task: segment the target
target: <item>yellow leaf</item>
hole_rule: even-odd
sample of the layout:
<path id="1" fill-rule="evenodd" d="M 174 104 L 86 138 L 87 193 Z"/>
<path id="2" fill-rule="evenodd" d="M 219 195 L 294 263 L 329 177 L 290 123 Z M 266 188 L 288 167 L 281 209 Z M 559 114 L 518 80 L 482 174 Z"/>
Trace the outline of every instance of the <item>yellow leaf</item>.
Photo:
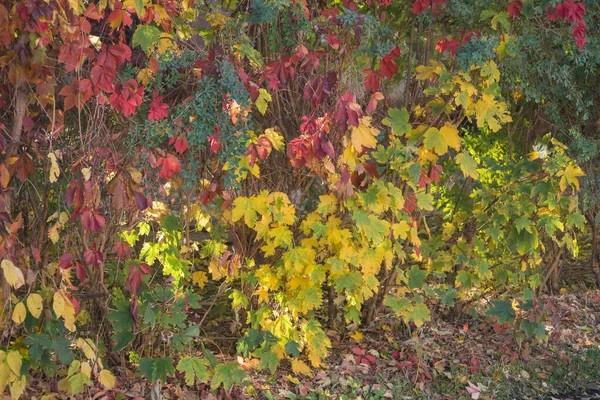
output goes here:
<path id="1" fill-rule="evenodd" d="M 17 289 L 24 285 L 25 283 L 24 275 L 20 269 L 14 265 L 12 261 L 6 259 L 1 262 L 0 266 L 3 270 L 5 278 L 7 282 L 11 286 L 16 289 Z"/>
<path id="2" fill-rule="evenodd" d="M 7 168 L 5 163 L 1 163 L 3 164 L 0 164 L 0 183 L 5 190 L 8 186 L 10 181 L 10 173 Z"/>
<path id="3" fill-rule="evenodd" d="M 25 375 L 21 375 L 19 379 L 14 380 L 10 385 L 10 390 L 11 398 L 16 400 L 20 398 L 23 394 L 27 383 L 27 379 Z"/>
<path id="4" fill-rule="evenodd" d="M 430 128 L 425 132 L 424 139 L 424 145 L 427 150 L 434 150 L 439 155 L 443 155 L 447 152 L 449 147 L 453 148 L 456 150 L 460 149 L 460 145 L 461 141 L 456 128 L 450 124 L 446 124 L 441 128 L 439 130 L 435 128 Z"/>
<path id="5" fill-rule="evenodd" d="M 5 355 L 3 351 L 2 353 L 2 357 L 0 357 L 2 361 L 2 363 L 0 363 L 0 393 L 3 393 L 8 383 L 11 376 L 11 372 L 9 367 L 8 367 L 4 361 L 5 361 Z"/>
<path id="6" fill-rule="evenodd" d="M 12 318 L 13 322 L 17 325 L 19 325 L 25 320 L 27 311 L 25 306 L 23 302 L 19 302 L 15 307 L 13 311 Z"/>
<path id="7" fill-rule="evenodd" d="M 138 82 L 139 82 L 144 85 L 148 85 L 148 84 L 150 80 L 153 76 L 153 71 L 149 68 L 145 68 L 143 69 L 142 69 L 138 72 L 137 77 Z"/>
<path id="8" fill-rule="evenodd" d="M 202 271 L 197 271 L 192 274 L 192 282 L 196 285 L 201 289 L 204 287 L 208 280 L 208 278 L 206 272 Z"/>
<path id="9" fill-rule="evenodd" d="M 99 382 L 109 390 L 114 388 L 115 387 L 116 379 L 112 373 L 108 370 L 104 369 L 99 373 L 98 380 Z"/>
<path id="10" fill-rule="evenodd" d="M 22 357 L 20 353 L 17 351 L 10 351 L 7 355 L 6 362 L 10 369 L 15 375 L 20 376 L 21 374 L 22 361 Z"/>
<path id="11" fill-rule="evenodd" d="M 283 150 L 285 143 L 284 139 L 281 133 L 277 131 L 273 128 L 269 128 L 265 130 L 264 135 L 270 142 L 272 145 L 274 149 L 279 151 Z"/>
<path id="12" fill-rule="evenodd" d="M 81 0 L 67 0 L 70 7 L 75 15 L 81 15 L 83 8 Z"/>
<path id="13" fill-rule="evenodd" d="M 28 297 L 26 301 L 27 305 L 27 307 L 34 318 L 39 318 L 43 309 L 43 301 L 42 297 L 38 294 L 37 293 L 33 293 L 28 296 Z"/>
<path id="14" fill-rule="evenodd" d="M 358 127 L 352 127 L 351 139 L 353 147 L 360 153 L 363 147 L 368 148 L 374 148 L 377 146 L 377 142 L 376 137 L 379 133 L 379 131 L 371 126 L 371 117 L 366 116 L 360 119 Z"/>
<path id="15" fill-rule="evenodd" d="M 562 177 L 559 184 L 561 191 L 565 191 L 568 183 L 575 190 L 579 190 L 580 187 L 578 177 L 586 175 L 579 167 L 569 166 L 563 171 L 561 171 L 556 175 Z"/>
<path id="16" fill-rule="evenodd" d="M 65 326 L 69 331 L 74 332 L 75 330 L 75 312 L 74 307 L 70 300 L 67 297 L 63 290 L 61 290 L 54 293 L 53 300 L 53 309 L 58 318 L 63 317 Z"/>
<path id="17" fill-rule="evenodd" d="M 92 361 L 95 361 L 97 357 L 97 350 L 96 346 L 93 341 L 89 338 L 84 339 L 82 338 L 78 338 L 76 344 L 77 347 L 82 350 L 86 358 Z"/>
<path id="18" fill-rule="evenodd" d="M 292 383 L 297 385 L 301 383 L 300 382 L 299 379 L 296 378 L 290 375 L 288 375 L 287 374 L 286 379 Z"/>
<path id="19" fill-rule="evenodd" d="M 58 164 L 57 161 L 56 155 L 54 153 L 50 153 L 46 156 L 50 159 L 50 172 L 49 179 L 50 183 L 55 183 L 60 175 L 60 169 Z"/>
<path id="20" fill-rule="evenodd" d="M 311 368 L 305 363 L 302 361 L 298 359 L 293 359 L 291 365 L 292 363 L 292 368 L 293 372 L 297 375 L 301 374 L 310 377 L 312 374 Z"/>
<path id="21" fill-rule="evenodd" d="M 91 168 L 83 168 L 81 171 L 85 181 L 89 181 L 89 180 L 91 176 Z"/>
<path id="22" fill-rule="evenodd" d="M 92 369 L 88 361 L 85 362 L 81 363 L 80 370 L 82 375 L 83 375 L 89 379 L 91 379 L 91 375 Z"/>
<path id="23" fill-rule="evenodd" d="M 364 338 L 364 336 L 361 332 L 357 331 L 353 333 L 349 336 L 352 338 L 356 341 L 359 342 L 363 340 Z"/>
<path id="24" fill-rule="evenodd" d="M 58 231 L 60 224 L 55 224 L 48 229 L 48 236 L 53 243 L 54 244 L 56 244 L 60 238 L 59 231 Z"/>

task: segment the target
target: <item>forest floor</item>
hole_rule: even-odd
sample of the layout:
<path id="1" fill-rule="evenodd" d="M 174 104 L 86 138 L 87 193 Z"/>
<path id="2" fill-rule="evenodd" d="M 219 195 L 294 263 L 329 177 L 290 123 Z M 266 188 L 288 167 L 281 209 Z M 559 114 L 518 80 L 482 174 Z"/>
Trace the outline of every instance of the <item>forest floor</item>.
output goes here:
<path id="1" fill-rule="evenodd" d="M 230 391 L 211 394 L 208 386 L 192 389 L 185 386 L 182 379 L 174 379 L 158 387 L 135 377 L 133 370 L 117 371 L 118 388 L 109 392 L 90 388 L 82 398 L 109 399 L 269 399 L 470 399 L 508 399 L 600 399 L 600 291 L 579 292 L 543 297 L 548 314 L 546 325 L 547 341 L 535 343 L 516 332 L 507 324 L 501 325 L 486 317 L 466 315 L 444 323 L 444 317 L 432 315 L 433 322 L 413 330 L 396 322 L 392 316 L 381 316 L 371 329 L 363 329 L 340 336 L 338 332 L 332 330 L 327 332 L 333 348 L 322 369 L 315 369 L 305 376 L 296 376 L 286 364 L 282 364 L 275 375 L 256 370 L 257 360 L 237 358 L 238 362 L 247 370 L 250 379 L 245 387 L 235 387 Z M 46 399 L 69 398 L 56 394 Z M 41 390 L 47 394 L 53 390 Z"/>

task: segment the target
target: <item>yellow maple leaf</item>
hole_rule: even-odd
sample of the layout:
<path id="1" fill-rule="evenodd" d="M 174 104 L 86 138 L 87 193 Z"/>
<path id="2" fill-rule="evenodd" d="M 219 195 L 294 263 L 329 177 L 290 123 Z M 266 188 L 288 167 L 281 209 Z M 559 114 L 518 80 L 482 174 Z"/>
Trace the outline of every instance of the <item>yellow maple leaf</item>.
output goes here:
<path id="1" fill-rule="evenodd" d="M 567 166 L 564 171 L 561 171 L 556 175 L 561 177 L 559 184 L 561 191 L 565 192 L 567 184 L 573 187 L 574 190 L 579 190 L 580 186 L 579 182 L 578 177 L 586 175 L 579 167 L 573 166 Z"/>
<path id="2" fill-rule="evenodd" d="M 371 117 L 367 116 L 360 119 L 358 127 L 352 127 L 351 137 L 351 141 L 353 146 L 357 152 L 361 152 L 363 147 L 368 148 L 375 148 L 377 145 L 377 141 L 376 137 L 379 133 L 379 131 L 371 126 Z"/>
<path id="3" fill-rule="evenodd" d="M 361 332 L 357 331 L 351 334 L 350 335 L 351 338 L 358 342 L 362 341 L 364 339 L 364 335 Z"/>
<path id="4" fill-rule="evenodd" d="M 302 361 L 298 359 L 293 359 L 291 363 L 293 372 L 297 375 L 301 374 L 311 378 L 312 375 L 312 371 L 310 367 L 307 364 Z"/>
<path id="5" fill-rule="evenodd" d="M 205 271 L 197 271 L 192 274 L 192 282 L 201 289 L 205 286 L 208 281 L 208 277 Z"/>

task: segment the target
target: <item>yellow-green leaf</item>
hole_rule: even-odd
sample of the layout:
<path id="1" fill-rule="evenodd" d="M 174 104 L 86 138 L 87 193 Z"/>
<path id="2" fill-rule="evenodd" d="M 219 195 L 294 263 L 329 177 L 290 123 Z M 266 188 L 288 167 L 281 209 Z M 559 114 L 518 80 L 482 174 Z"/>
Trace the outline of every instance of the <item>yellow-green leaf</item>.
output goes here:
<path id="1" fill-rule="evenodd" d="M 27 305 L 27 307 L 34 318 L 39 318 L 43 309 L 43 301 L 42 297 L 38 294 L 37 293 L 33 293 L 28 296 L 28 297 L 26 301 Z"/>
<path id="2" fill-rule="evenodd" d="M 6 360 L 7 364 L 12 372 L 13 373 L 18 376 L 20 376 L 21 372 L 22 362 L 22 357 L 21 355 L 18 351 L 14 350 L 9 352 L 8 352 Z"/>
<path id="3" fill-rule="evenodd" d="M 461 152 L 461 153 L 457 155 L 456 160 L 460 167 L 465 177 L 470 177 L 476 180 L 479 176 L 477 169 L 477 163 L 469 153 L 465 152 Z"/>
<path id="4" fill-rule="evenodd" d="M 441 129 L 434 128 L 430 128 L 425 132 L 424 139 L 424 145 L 427 150 L 434 150 L 439 155 L 443 155 L 447 152 L 449 147 L 459 151 L 461 144 L 461 140 L 458 134 L 458 130 L 453 126 L 449 124 L 445 124 Z"/>
<path id="5" fill-rule="evenodd" d="M 255 103 L 256 107 L 263 116 L 265 114 L 267 109 L 268 103 L 272 101 L 272 97 L 271 96 L 264 88 L 260 88 L 259 91 L 259 95 Z"/>
<path id="6" fill-rule="evenodd" d="M 9 285 L 16 289 L 17 289 L 24 285 L 25 283 L 24 275 L 20 269 L 14 265 L 12 261 L 6 259 L 1 262 L 0 265 L 3 271 L 5 279 Z"/>

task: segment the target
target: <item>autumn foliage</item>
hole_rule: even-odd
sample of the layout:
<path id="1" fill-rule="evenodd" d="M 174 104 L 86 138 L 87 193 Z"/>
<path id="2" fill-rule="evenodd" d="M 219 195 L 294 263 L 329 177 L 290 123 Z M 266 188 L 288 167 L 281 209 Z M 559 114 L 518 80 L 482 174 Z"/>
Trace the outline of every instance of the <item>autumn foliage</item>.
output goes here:
<path id="1" fill-rule="evenodd" d="M 204 2 L 161 0 L 92 1 L 68 0 L 0 0 L 0 248 L 4 334 L 0 348 L 0 388 L 15 398 L 28 398 L 27 383 L 39 379 L 57 380 L 57 390 L 75 395 L 98 383 L 109 391 L 119 386 L 125 364 L 152 383 L 178 379 L 200 390 L 227 391 L 245 381 L 244 368 L 230 356 L 259 359 L 257 369 L 274 371 L 285 363 L 299 376 L 323 366 L 333 344 L 324 330 L 371 325 L 379 315 L 388 314 L 415 330 L 439 314 L 460 313 L 471 306 L 537 342 L 545 340 L 544 311 L 535 298 L 556 280 L 554 262 L 579 253 L 578 237 L 587 228 L 578 197 L 585 174 L 562 137 L 537 130 L 537 119 L 523 112 L 538 95 L 511 62 L 527 52 L 518 38 L 529 25 L 570 39 L 559 41 L 567 54 L 583 55 L 589 42 L 587 2 L 496 1 L 474 3 L 472 11 L 482 17 L 475 23 L 458 27 L 447 21 L 466 15 L 449 0 L 387 1 L 242 1 Z M 207 333 L 222 325 L 236 336 L 236 351 L 218 359 L 219 348 Z"/>

